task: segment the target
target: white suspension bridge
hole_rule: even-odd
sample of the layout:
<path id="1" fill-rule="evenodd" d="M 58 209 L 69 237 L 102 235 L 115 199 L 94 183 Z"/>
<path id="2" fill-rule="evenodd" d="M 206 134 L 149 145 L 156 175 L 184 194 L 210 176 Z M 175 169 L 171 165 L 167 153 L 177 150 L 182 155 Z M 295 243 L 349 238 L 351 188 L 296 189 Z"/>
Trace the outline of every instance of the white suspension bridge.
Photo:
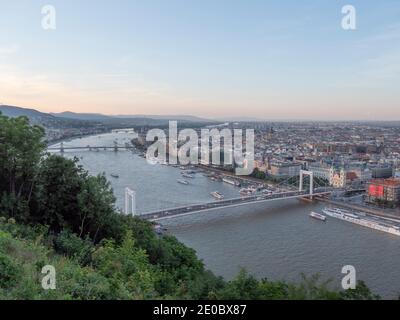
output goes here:
<path id="1" fill-rule="evenodd" d="M 237 207 L 251 204 L 290 199 L 295 199 L 306 198 L 311 199 L 316 196 L 325 196 L 330 194 L 333 190 L 333 188 L 319 186 L 314 180 L 313 172 L 302 170 L 299 177 L 299 185 L 297 190 L 289 190 L 273 192 L 268 194 L 260 194 L 215 201 L 205 203 L 183 206 L 179 207 L 148 212 L 138 214 L 136 210 L 136 193 L 132 190 L 126 187 L 125 198 L 125 213 L 134 215 L 150 221 L 156 221 L 195 214 L 196 213 L 216 210 L 222 208 Z M 309 176 L 309 181 L 307 191 L 304 187 L 304 177 Z M 283 184 L 289 180 L 288 178 L 280 184 Z"/>

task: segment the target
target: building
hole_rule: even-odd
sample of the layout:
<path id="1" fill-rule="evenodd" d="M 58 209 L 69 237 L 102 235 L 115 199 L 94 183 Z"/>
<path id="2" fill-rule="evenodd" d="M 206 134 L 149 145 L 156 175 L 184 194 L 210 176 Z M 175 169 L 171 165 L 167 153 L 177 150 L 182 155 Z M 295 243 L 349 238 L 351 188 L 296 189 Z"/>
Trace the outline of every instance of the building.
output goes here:
<path id="1" fill-rule="evenodd" d="M 255 160 L 254 163 L 254 168 L 258 169 L 260 171 L 265 173 L 266 171 L 267 173 L 268 167 L 267 163 L 261 160 Z"/>
<path id="2" fill-rule="evenodd" d="M 336 170 L 333 168 L 330 169 L 330 174 L 329 181 L 330 185 L 331 185 L 336 188 L 341 188 L 346 186 L 346 174 L 343 168 L 340 171 Z"/>
<path id="3" fill-rule="evenodd" d="M 330 184 L 331 185 L 335 188 L 341 188 L 353 185 L 355 183 L 361 181 L 355 171 L 347 171 L 343 168 L 338 171 L 333 168 L 331 168 L 330 172 L 330 176 L 329 180 Z"/>
<path id="4" fill-rule="evenodd" d="M 393 177 L 393 168 L 391 167 L 373 167 L 370 169 L 372 173 L 372 178 L 377 179 L 384 179 Z"/>
<path id="5" fill-rule="evenodd" d="M 302 166 L 300 163 L 290 162 L 275 162 L 271 163 L 269 172 L 272 176 L 279 177 L 286 177 L 299 176 Z"/>
<path id="6" fill-rule="evenodd" d="M 308 170 L 313 172 L 314 176 L 315 177 L 323 179 L 325 179 L 328 181 L 330 180 L 331 168 L 330 166 L 324 164 L 316 163 L 310 163 L 308 166 Z"/>
<path id="7" fill-rule="evenodd" d="M 367 200 L 368 202 L 390 207 L 400 206 L 400 178 L 390 178 L 388 179 L 376 179 L 372 180 L 368 183 L 367 190 Z"/>

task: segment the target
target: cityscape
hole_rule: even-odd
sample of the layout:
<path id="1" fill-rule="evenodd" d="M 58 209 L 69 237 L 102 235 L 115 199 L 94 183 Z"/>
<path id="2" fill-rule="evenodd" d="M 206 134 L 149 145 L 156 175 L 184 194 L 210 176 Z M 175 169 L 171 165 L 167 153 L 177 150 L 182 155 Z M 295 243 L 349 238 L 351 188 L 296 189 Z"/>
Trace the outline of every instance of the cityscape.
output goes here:
<path id="1" fill-rule="evenodd" d="M 54 0 L 49 5 L 36 1 L 6 1 L 0 17 L 0 203 L 0 300 L 152 300 L 145 310 L 150 318 L 228 315 L 249 317 L 254 310 L 251 301 L 284 300 L 394 300 L 400 297 L 399 257 L 400 239 L 400 99 L 398 92 L 400 53 L 399 2 L 388 0 L 378 3 L 356 0 L 350 4 L 282 1 L 193 2 L 184 4 L 178 0 L 145 2 L 121 1 L 120 8 L 105 0 L 96 4 L 81 4 L 77 13 L 72 2 Z"/>

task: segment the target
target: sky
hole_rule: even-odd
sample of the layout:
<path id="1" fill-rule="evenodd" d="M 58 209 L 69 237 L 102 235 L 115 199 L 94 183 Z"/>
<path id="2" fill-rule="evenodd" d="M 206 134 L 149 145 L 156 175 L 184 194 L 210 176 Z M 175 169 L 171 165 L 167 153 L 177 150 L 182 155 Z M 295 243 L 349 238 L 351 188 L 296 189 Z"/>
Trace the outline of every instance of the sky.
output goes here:
<path id="1" fill-rule="evenodd" d="M 0 0 L 0 103 L 33 108 L 46 112 L 72 111 L 111 114 L 136 114 L 193 115 L 211 118 L 253 118 L 277 120 L 400 120 L 400 0 L 301 0 L 96 0 L 45 0 Z M 56 11 L 56 30 L 42 29 L 43 5 L 52 5 Z M 356 30 L 343 30 L 343 5 L 353 5 L 356 10 Z"/>

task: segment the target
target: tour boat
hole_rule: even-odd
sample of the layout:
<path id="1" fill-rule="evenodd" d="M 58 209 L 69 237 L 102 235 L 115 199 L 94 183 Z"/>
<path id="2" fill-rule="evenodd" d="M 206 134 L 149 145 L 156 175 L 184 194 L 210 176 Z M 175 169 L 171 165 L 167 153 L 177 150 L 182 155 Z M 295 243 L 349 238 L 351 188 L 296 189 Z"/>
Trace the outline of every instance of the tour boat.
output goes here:
<path id="1" fill-rule="evenodd" d="M 215 198 L 218 200 L 222 200 L 224 197 L 222 194 L 217 191 L 212 192 L 210 194 Z"/>
<path id="2" fill-rule="evenodd" d="M 311 212 L 309 216 L 315 219 L 323 221 L 326 221 L 326 216 L 323 215 L 315 212 Z"/>
<path id="3" fill-rule="evenodd" d="M 322 210 L 326 215 L 342 220 L 356 224 L 373 229 L 381 231 L 395 235 L 400 237 L 400 229 L 399 225 L 388 223 L 376 218 L 366 217 L 362 214 L 356 214 L 351 212 L 347 210 L 336 208 L 326 208 Z M 364 216 L 361 219 L 360 215 Z"/>

